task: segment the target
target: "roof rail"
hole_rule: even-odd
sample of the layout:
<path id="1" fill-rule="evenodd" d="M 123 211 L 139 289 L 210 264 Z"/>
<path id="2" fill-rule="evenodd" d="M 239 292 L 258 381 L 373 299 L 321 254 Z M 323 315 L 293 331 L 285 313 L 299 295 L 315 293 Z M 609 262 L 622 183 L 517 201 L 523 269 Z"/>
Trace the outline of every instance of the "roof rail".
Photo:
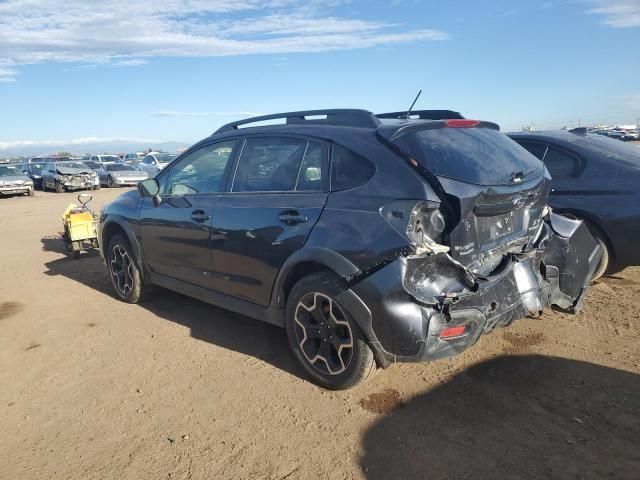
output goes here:
<path id="1" fill-rule="evenodd" d="M 286 124 L 317 124 L 376 128 L 380 123 L 378 119 L 369 111 L 358 109 L 330 109 L 326 110 L 312 110 L 280 113 L 254 117 L 229 123 L 219 128 L 214 134 L 232 130 L 237 130 L 239 126 L 259 122 L 278 119 L 286 119 Z M 308 117 L 320 117 L 322 116 L 327 118 L 305 118 Z"/>
<path id="2" fill-rule="evenodd" d="M 450 110 L 415 110 L 410 113 L 409 118 L 414 118 L 416 117 L 423 120 L 434 120 L 457 119 L 463 119 L 465 118 L 458 112 Z M 376 114 L 376 118 L 391 119 L 405 119 L 407 112 L 403 111 L 404 112 L 393 112 Z"/>

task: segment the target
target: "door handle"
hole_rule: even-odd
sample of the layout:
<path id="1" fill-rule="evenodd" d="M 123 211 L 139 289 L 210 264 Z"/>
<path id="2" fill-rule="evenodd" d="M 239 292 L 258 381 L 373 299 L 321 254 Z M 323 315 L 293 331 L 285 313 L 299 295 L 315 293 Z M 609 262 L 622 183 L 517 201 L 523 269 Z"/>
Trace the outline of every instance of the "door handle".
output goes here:
<path id="1" fill-rule="evenodd" d="M 207 213 L 202 210 L 194 210 L 191 215 L 191 219 L 196 222 L 198 223 L 202 223 L 210 219 L 210 217 Z"/>
<path id="2" fill-rule="evenodd" d="M 306 222 L 309 220 L 305 215 L 300 214 L 297 210 L 285 210 L 278 215 L 278 220 L 290 226 Z"/>

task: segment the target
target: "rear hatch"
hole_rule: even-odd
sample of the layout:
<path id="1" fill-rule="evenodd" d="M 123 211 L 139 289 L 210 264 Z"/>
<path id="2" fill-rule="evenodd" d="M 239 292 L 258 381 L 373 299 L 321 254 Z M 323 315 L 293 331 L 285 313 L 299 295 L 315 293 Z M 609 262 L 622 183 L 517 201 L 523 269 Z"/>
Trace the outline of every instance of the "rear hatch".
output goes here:
<path id="1" fill-rule="evenodd" d="M 497 125 L 468 120 L 447 120 L 434 122 L 407 122 L 399 129 L 389 125 L 379 128 L 379 133 L 406 157 L 433 184 L 443 197 L 449 244 L 452 256 L 478 274 L 488 274 L 496 268 L 506 252 L 522 251 L 541 226 L 541 218 L 550 187 L 542 162 L 497 130 Z"/>

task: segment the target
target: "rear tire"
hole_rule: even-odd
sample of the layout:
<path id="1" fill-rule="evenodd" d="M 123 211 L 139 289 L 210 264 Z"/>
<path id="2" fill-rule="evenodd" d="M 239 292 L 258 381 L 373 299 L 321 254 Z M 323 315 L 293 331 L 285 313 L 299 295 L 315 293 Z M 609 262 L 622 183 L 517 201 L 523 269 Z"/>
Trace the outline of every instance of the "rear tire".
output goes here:
<path id="1" fill-rule="evenodd" d="M 364 335 L 348 311 L 335 299 L 345 288 L 341 279 L 334 274 L 327 272 L 319 272 L 307 276 L 298 281 L 291 290 L 287 302 L 285 316 L 285 325 L 288 341 L 296 359 L 317 385 L 333 390 L 348 389 L 366 380 L 376 369 L 375 359 Z"/>
<path id="2" fill-rule="evenodd" d="M 610 269 L 611 256 L 607 241 L 603 238 L 601 233 L 596 229 L 587 224 L 591 233 L 596 241 L 601 247 L 603 252 L 601 261 L 593 276 L 592 281 L 597 280 L 607 273 Z"/>
<path id="3" fill-rule="evenodd" d="M 138 303 L 148 298 L 153 292 L 153 286 L 144 283 L 142 273 L 139 268 L 134 255 L 133 250 L 127 238 L 120 234 L 116 234 L 110 239 L 106 253 L 107 265 L 112 283 L 117 294 L 120 299 L 128 303 Z"/>

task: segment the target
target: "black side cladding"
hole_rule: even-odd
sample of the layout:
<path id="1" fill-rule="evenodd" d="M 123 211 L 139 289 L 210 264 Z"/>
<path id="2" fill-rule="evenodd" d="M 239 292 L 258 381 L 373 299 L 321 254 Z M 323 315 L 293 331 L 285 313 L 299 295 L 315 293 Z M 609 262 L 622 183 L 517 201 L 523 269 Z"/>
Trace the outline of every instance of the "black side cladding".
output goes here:
<path id="1" fill-rule="evenodd" d="M 580 310 L 584 297 L 584 293 L 602 257 L 602 250 L 583 222 L 552 213 L 546 226 L 547 230 L 545 239 L 540 247 L 544 248 L 543 261 L 545 265 L 547 279 L 552 285 L 552 303 L 562 308 L 576 312 Z"/>

